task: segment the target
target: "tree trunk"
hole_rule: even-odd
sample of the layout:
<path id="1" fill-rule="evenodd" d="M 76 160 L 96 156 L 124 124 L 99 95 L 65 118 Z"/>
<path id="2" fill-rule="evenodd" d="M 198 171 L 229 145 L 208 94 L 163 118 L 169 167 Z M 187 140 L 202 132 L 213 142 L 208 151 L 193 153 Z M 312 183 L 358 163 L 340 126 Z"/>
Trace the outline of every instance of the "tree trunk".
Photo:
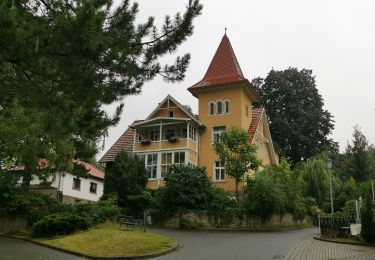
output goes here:
<path id="1" fill-rule="evenodd" d="M 235 187 L 235 194 L 237 202 L 239 201 L 238 186 L 238 181 L 236 178 Z"/>
<path id="2" fill-rule="evenodd" d="M 30 183 L 32 178 L 31 173 L 30 171 L 25 170 L 23 174 L 21 187 L 23 191 L 28 192 L 30 189 Z"/>

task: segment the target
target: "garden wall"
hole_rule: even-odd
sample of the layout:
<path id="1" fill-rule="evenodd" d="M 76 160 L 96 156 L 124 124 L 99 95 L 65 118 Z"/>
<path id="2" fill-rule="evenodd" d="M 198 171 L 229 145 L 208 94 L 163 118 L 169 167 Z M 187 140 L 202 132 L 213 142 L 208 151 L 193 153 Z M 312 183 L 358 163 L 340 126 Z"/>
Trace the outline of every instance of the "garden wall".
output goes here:
<path id="1" fill-rule="evenodd" d="M 16 233 L 17 232 L 21 230 L 23 230 L 27 228 L 27 221 L 25 218 L 17 217 L 6 217 L 0 216 L 0 234 Z"/>
<path id="2" fill-rule="evenodd" d="M 241 230 L 269 230 L 290 229 L 302 227 L 306 225 L 306 220 L 295 220 L 291 214 L 277 215 L 272 216 L 269 220 L 265 221 L 258 217 L 253 216 L 229 214 L 215 214 L 205 211 L 184 211 L 169 219 L 165 222 L 163 226 L 169 228 L 181 228 L 180 223 L 186 223 L 191 224 L 194 228 L 209 229 L 218 229 Z"/>

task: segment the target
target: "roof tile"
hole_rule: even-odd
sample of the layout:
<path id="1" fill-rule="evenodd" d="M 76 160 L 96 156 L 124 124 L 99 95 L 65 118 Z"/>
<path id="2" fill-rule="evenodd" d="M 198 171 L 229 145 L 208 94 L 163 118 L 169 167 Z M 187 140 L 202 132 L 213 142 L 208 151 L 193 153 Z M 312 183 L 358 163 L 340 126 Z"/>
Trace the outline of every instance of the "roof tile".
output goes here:
<path id="1" fill-rule="evenodd" d="M 255 133 L 258 127 L 264 109 L 262 108 L 253 108 L 252 111 L 252 121 L 250 125 L 248 131 L 249 141 L 251 144 L 255 135 Z"/>
<path id="2" fill-rule="evenodd" d="M 220 44 L 217 50 L 203 79 L 188 89 L 192 89 L 204 87 L 212 85 L 223 84 L 241 81 L 245 79 L 234 52 L 229 39 L 225 33 L 222 39 Z"/>

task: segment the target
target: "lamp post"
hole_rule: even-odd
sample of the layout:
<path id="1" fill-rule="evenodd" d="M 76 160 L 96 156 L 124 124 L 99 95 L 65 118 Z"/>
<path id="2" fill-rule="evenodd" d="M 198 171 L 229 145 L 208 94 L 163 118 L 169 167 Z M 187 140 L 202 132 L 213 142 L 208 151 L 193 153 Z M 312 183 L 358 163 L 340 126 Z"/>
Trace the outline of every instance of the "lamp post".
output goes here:
<path id="1" fill-rule="evenodd" d="M 330 159 L 328 159 L 327 164 L 328 169 L 329 173 L 330 190 L 331 207 L 331 212 L 332 216 L 334 212 L 333 202 L 333 198 L 332 183 L 332 176 L 331 172 L 332 166 L 332 160 Z"/>

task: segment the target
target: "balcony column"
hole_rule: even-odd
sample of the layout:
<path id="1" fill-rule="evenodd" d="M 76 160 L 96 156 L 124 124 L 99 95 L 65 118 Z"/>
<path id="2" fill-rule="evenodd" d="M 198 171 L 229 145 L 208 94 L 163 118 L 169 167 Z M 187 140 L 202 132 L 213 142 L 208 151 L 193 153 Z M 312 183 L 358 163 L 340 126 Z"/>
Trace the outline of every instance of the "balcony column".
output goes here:
<path id="1" fill-rule="evenodd" d="M 162 121 L 160 121 L 159 132 L 159 151 L 162 147 Z"/>
<path id="2" fill-rule="evenodd" d="M 190 132 L 189 127 L 190 125 L 188 121 L 187 124 L 187 138 L 186 136 L 187 140 L 187 143 L 188 145 L 189 133 Z"/>

